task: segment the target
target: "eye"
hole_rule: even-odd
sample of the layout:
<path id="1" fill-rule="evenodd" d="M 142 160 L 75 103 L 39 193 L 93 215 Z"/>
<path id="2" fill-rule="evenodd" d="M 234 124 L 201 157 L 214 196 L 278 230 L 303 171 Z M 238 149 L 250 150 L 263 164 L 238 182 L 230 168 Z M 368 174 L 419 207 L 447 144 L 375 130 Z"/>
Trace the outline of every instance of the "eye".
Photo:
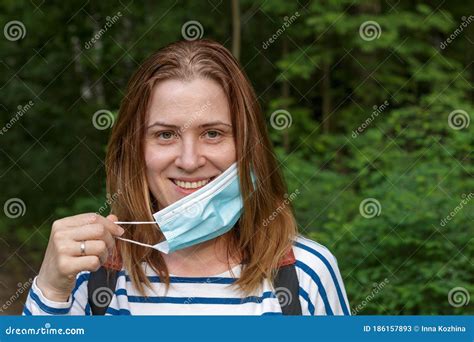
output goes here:
<path id="1" fill-rule="evenodd" d="M 177 135 L 173 132 L 169 131 L 162 131 L 164 132 L 159 132 L 155 133 L 155 136 L 160 139 L 162 140 L 166 140 L 166 141 L 170 140 L 176 136 Z"/>
<path id="2" fill-rule="evenodd" d="M 206 135 L 207 133 L 207 137 L 209 137 L 211 139 L 215 139 L 221 136 L 221 133 L 218 131 L 214 130 L 210 130 L 205 133 Z"/>

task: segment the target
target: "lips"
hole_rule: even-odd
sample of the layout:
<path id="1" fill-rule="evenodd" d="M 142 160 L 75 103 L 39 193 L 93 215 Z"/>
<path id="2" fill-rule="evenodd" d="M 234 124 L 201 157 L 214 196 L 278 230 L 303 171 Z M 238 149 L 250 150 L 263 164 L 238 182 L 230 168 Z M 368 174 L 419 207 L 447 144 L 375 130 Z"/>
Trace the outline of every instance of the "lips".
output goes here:
<path id="1" fill-rule="evenodd" d="M 190 190 L 198 189 L 206 185 L 214 179 L 217 177 L 215 176 L 209 178 L 193 179 L 187 180 L 170 178 L 170 179 L 173 183 L 181 188 L 185 189 Z"/>

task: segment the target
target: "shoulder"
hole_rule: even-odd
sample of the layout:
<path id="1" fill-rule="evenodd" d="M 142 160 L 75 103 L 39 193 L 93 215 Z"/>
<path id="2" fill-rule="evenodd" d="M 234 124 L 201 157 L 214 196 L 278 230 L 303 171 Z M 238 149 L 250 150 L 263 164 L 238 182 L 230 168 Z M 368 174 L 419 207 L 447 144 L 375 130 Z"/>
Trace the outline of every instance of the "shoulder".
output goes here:
<path id="1" fill-rule="evenodd" d="M 300 286 L 300 293 L 305 296 L 316 306 L 320 304 L 326 314 L 348 314 L 348 303 L 342 278 L 339 269 L 337 260 L 333 253 L 325 246 L 315 241 L 299 235 L 294 241 L 293 246 L 293 250 L 296 260 L 295 264 Z"/>
<path id="2" fill-rule="evenodd" d="M 332 265 L 337 266 L 337 260 L 334 254 L 325 246 L 311 239 L 298 235 L 295 239 L 293 243 L 293 250 L 296 260 L 313 266 L 315 262 L 322 262 L 326 265 L 328 263 Z"/>

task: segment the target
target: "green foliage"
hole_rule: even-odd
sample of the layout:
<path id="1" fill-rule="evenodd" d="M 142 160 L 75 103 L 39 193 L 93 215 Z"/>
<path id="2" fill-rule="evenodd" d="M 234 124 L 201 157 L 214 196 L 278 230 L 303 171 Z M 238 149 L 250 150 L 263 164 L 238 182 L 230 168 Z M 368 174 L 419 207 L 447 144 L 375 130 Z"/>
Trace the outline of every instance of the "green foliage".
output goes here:
<path id="1" fill-rule="evenodd" d="M 472 125 L 461 131 L 455 131 L 449 127 L 445 113 L 432 112 L 428 114 L 417 108 L 391 111 L 389 119 L 378 123 L 378 127 L 370 128 L 356 138 L 334 135 L 327 137 L 328 141 L 335 140 L 341 150 L 320 148 L 312 158 L 304 158 L 304 147 L 288 156 L 280 152 L 280 158 L 284 164 L 290 191 L 298 189 L 300 194 L 293 202 L 301 232 L 327 245 L 338 257 L 353 308 L 364 301 L 376 284 L 388 279 L 388 285 L 357 314 L 458 314 L 473 313 L 472 307 L 453 308 L 448 301 L 448 293 L 452 288 L 462 286 L 472 293 L 474 277 L 472 265 L 473 247 L 472 204 L 467 197 L 473 187 L 472 164 L 468 162 L 474 141 Z M 359 204 L 366 198 L 376 198 L 381 204 L 380 216 L 364 218 L 359 211 Z M 464 198 L 468 203 L 445 225 L 441 221 L 459 205 Z M 340 169 L 340 165 L 346 166 L 343 174 Z"/>

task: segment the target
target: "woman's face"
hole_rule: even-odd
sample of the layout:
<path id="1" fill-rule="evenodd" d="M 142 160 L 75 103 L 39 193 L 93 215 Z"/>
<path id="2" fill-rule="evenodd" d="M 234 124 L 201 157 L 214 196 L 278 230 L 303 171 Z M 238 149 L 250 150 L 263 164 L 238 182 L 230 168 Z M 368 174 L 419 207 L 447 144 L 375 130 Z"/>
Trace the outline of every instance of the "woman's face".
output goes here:
<path id="1" fill-rule="evenodd" d="M 218 83 L 209 79 L 199 78 L 191 81 L 169 80 L 160 82 L 153 88 L 147 119 L 147 131 L 145 137 L 145 156 L 147 181 L 150 189 L 161 209 L 188 195 L 206 184 L 224 171 L 236 161 L 235 145 L 233 136 L 229 106 L 225 93 Z"/>

